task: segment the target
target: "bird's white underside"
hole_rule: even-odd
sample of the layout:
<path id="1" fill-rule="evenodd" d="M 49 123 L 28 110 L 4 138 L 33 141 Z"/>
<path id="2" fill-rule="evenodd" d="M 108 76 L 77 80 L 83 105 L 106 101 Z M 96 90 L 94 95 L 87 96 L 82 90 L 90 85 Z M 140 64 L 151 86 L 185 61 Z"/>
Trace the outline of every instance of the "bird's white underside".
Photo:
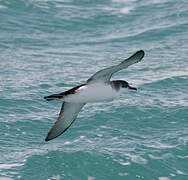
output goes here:
<path id="1" fill-rule="evenodd" d="M 104 101 L 108 101 L 112 100 L 121 94 L 121 90 L 117 91 L 116 90 L 112 88 L 110 84 L 98 83 L 94 83 L 96 84 L 88 84 L 79 88 L 76 92 L 77 93 L 69 95 L 62 99 L 66 102 L 77 103 L 99 102 Z"/>

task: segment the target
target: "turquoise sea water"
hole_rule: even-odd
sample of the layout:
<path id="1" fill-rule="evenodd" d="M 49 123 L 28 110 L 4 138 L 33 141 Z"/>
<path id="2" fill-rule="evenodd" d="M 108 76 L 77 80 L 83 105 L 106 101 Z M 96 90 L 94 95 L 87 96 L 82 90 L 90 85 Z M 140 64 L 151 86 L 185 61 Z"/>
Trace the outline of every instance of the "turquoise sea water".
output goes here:
<path id="1" fill-rule="evenodd" d="M 0 0 L 0 180 L 22 179 L 57 180 L 61 179 L 86 180 L 132 180 L 136 179 L 147 180 L 188 180 L 188 174 L 188 0 L 106 0 L 102 1 L 76 0 Z M 44 101 L 43 96 L 61 92 L 85 82 L 92 74 L 101 69 L 118 63 L 140 49 L 145 50 L 145 56 L 142 62 L 116 74 L 112 79 L 120 79 L 128 81 L 132 85 L 138 88 L 138 92 L 126 91 L 118 99 L 107 103 L 87 104 L 80 113 L 77 119 L 65 134 L 49 142 L 44 141 L 47 133 L 57 117 L 61 106 L 61 101 L 50 102 Z"/>

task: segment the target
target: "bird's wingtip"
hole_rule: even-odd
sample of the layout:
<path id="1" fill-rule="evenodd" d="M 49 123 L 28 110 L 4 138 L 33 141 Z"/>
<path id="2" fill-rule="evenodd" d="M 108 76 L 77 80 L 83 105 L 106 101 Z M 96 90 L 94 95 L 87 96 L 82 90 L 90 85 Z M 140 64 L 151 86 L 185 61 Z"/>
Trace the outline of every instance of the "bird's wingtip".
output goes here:
<path id="1" fill-rule="evenodd" d="M 143 58 L 145 54 L 144 50 L 140 49 L 142 50 L 137 51 L 142 54 L 142 56 Z"/>
<path id="2" fill-rule="evenodd" d="M 46 142 L 51 140 L 51 137 L 50 139 L 48 134 L 45 139 Z"/>
<path id="3" fill-rule="evenodd" d="M 45 141 L 48 142 L 50 140 L 46 138 L 45 137 Z"/>

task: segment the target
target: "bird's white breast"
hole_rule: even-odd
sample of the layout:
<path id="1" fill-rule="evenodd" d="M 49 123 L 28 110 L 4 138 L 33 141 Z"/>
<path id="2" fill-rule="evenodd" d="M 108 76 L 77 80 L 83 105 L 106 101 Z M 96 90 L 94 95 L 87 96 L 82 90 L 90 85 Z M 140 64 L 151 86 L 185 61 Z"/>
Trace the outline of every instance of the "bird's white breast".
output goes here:
<path id="1" fill-rule="evenodd" d="M 83 86 L 81 86 L 78 90 L 77 89 L 75 94 L 71 94 L 64 97 L 64 101 L 68 102 L 72 102 L 76 103 L 81 102 L 99 102 L 112 100 L 117 97 L 120 93 L 120 91 L 116 91 L 116 90 L 112 88 L 110 84 L 106 84 L 98 83 L 96 84 L 90 84 Z"/>

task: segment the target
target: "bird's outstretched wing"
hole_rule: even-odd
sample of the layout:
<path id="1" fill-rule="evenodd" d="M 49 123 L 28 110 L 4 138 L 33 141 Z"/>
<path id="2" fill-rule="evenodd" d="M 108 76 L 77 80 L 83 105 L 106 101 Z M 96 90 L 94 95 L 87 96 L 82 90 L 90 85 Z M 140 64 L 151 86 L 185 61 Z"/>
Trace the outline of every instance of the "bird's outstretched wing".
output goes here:
<path id="1" fill-rule="evenodd" d="M 59 136 L 67 130 L 75 120 L 78 114 L 82 108 L 86 103 L 72 103 L 64 102 L 62 105 L 61 110 L 59 114 L 59 116 L 53 126 L 50 130 L 45 140 L 46 141 L 52 140 L 53 139 Z"/>
<path id="2" fill-rule="evenodd" d="M 145 51 L 141 50 L 139 51 L 138 51 L 130 57 L 126 59 L 119 64 L 114 66 L 112 66 L 108 68 L 103 69 L 97 72 L 87 80 L 87 83 L 100 82 L 107 82 L 109 81 L 111 77 L 114 73 L 126 68 L 131 65 L 139 62 L 144 56 L 144 52 Z"/>

